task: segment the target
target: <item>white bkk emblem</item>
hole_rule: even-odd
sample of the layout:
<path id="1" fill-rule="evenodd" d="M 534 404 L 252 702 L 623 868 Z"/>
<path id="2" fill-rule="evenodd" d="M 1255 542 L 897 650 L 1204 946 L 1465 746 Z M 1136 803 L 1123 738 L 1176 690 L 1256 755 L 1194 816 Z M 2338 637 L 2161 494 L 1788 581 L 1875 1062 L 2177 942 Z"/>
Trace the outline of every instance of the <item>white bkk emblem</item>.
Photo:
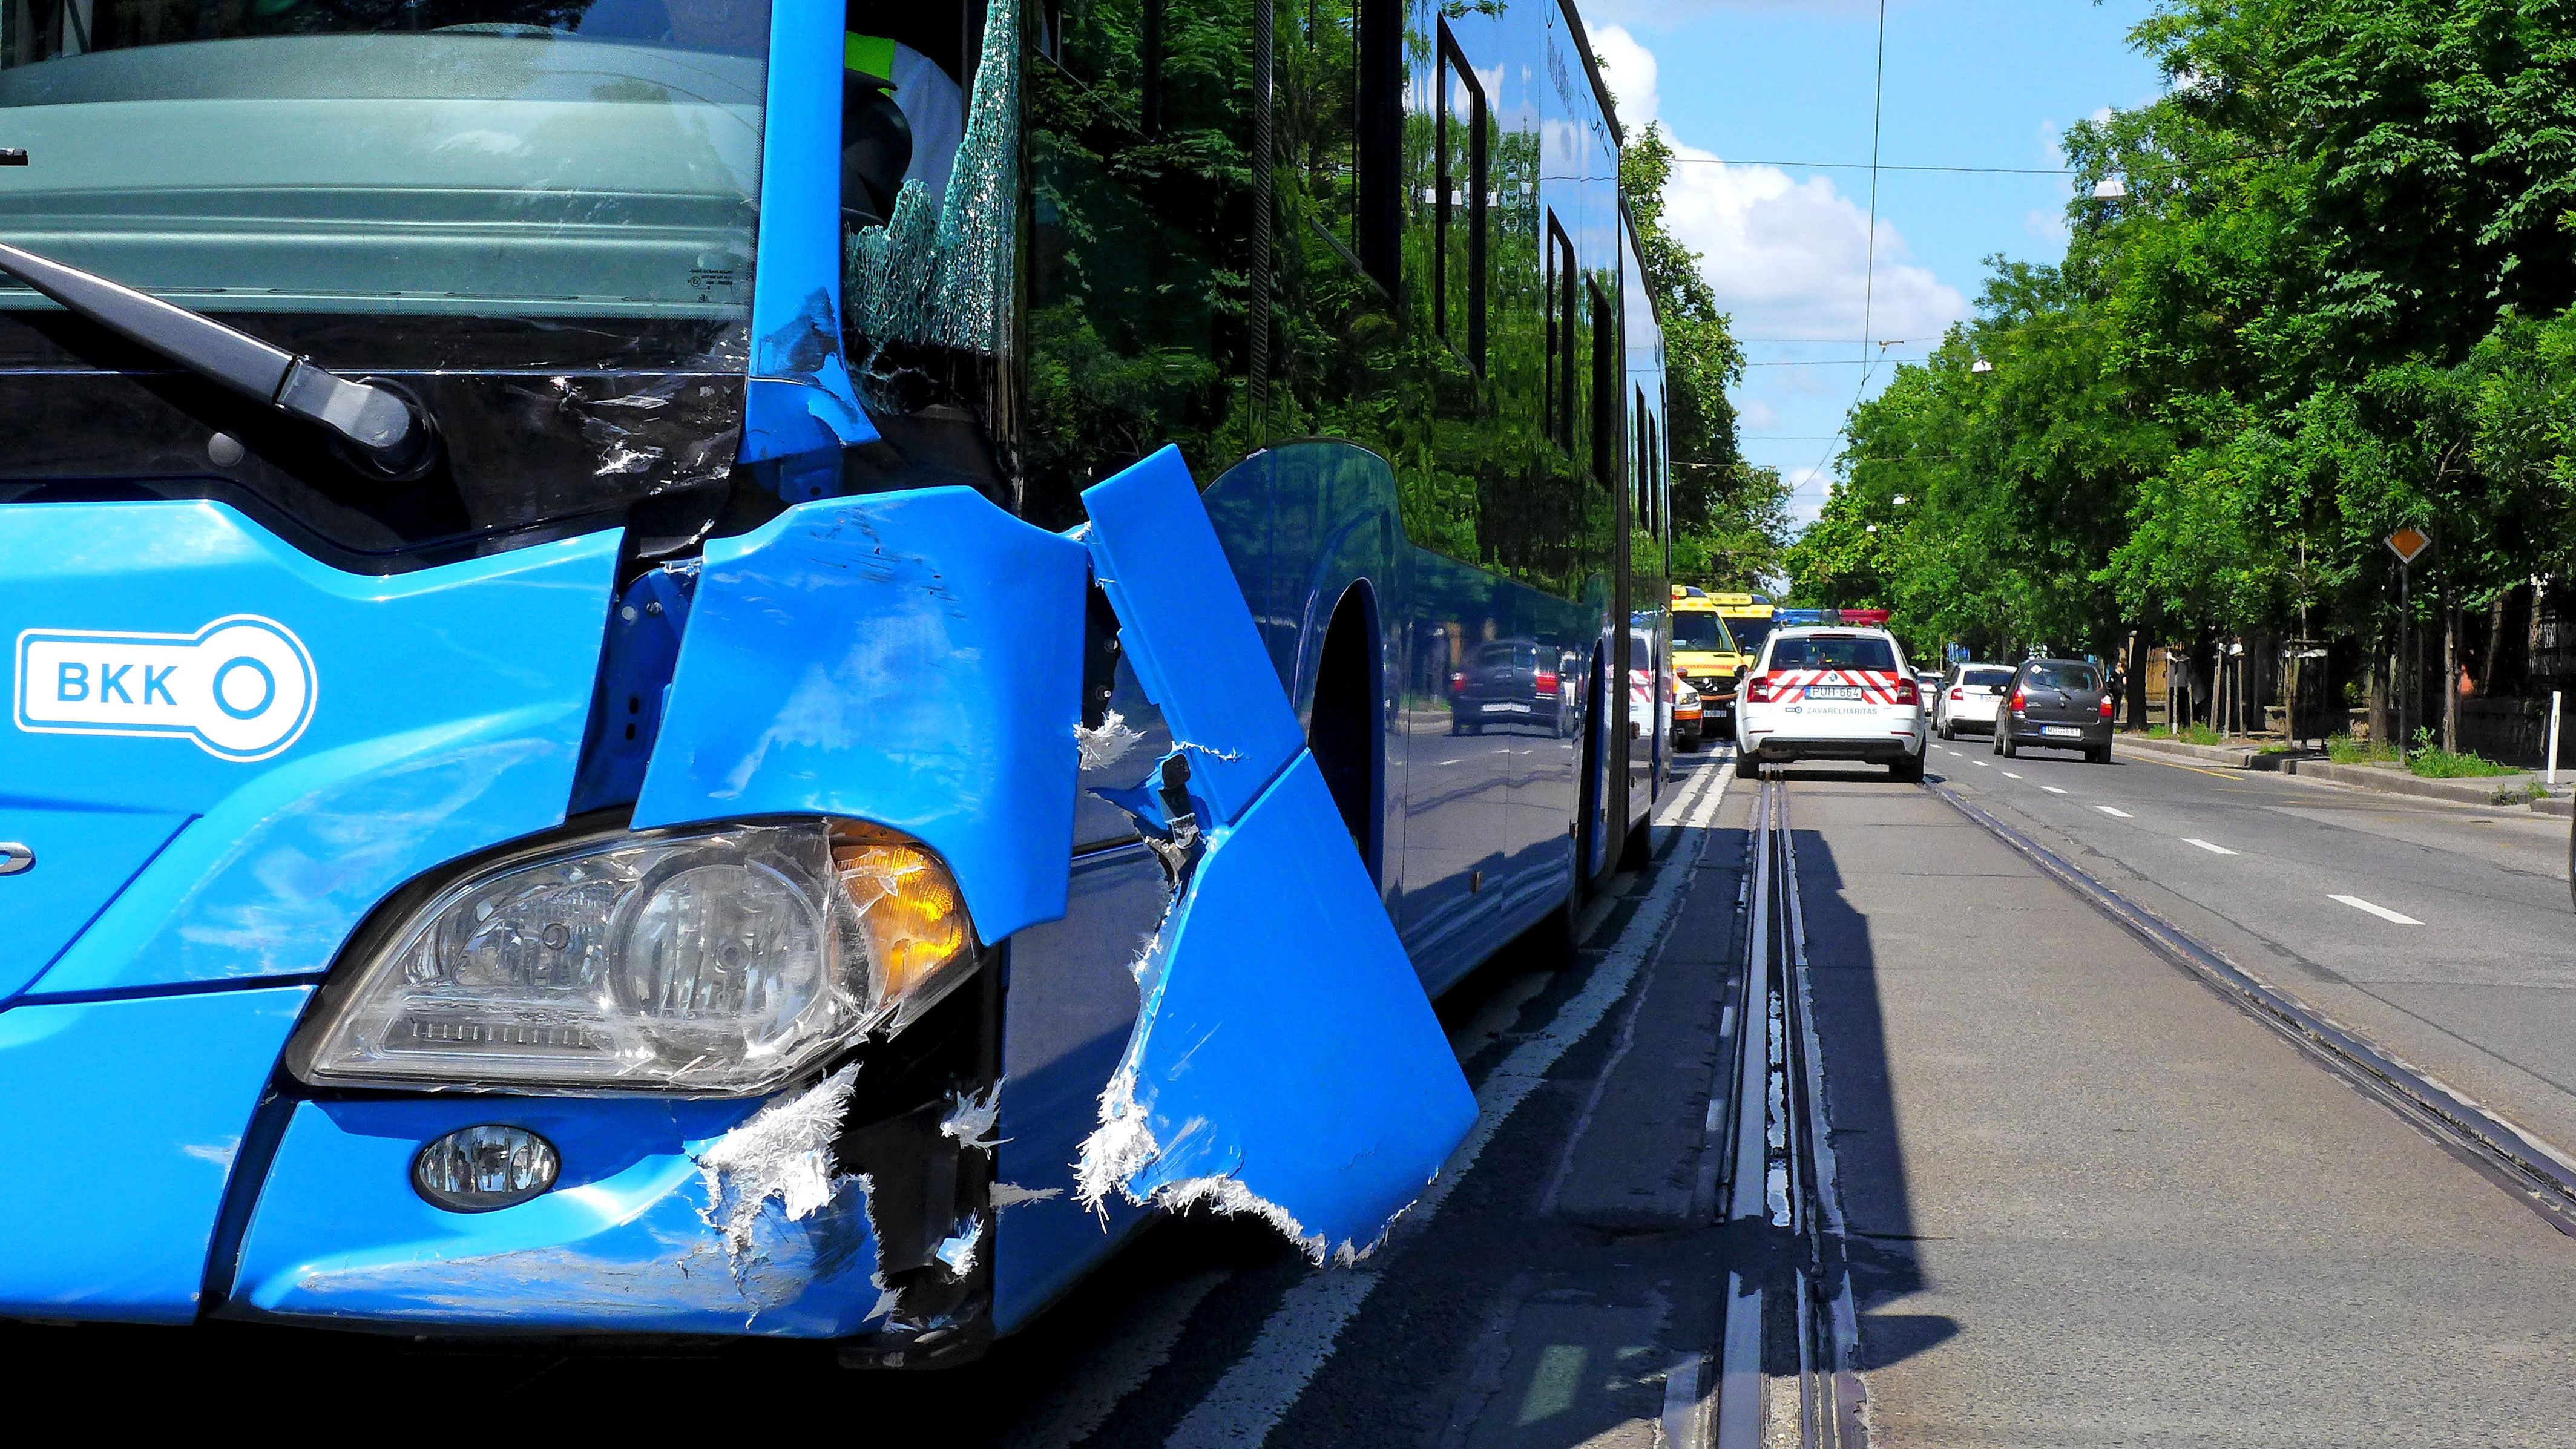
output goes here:
<path id="1" fill-rule="evenodd" d="M 288 629 L 263 617 L 236 615 L 213 622 L 192 634 L 143 634 L 31 629 L 17 636 L 15 719 L 20 730 L 42 733 L 183 736 L 224 760 L 249 761 L 271 757 L 296 740 L 312 717 L 317 685 L 311 655 Z"/>

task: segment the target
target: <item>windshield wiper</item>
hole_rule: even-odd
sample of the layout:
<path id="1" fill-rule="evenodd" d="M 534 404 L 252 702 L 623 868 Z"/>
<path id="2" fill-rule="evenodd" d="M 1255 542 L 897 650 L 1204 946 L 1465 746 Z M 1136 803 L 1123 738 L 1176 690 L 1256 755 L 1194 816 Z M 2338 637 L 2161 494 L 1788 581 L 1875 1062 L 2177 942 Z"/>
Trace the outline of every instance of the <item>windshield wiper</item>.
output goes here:
<path id="1" fill-rule="evenodd" d="M 402 395 L 384 387 L 348 379 L 221 322 L 83 270 L 0 243 L 0 269 L 66 308 L 208 379 L 321 428 L 353 447 L 370 466 L 394 477 L 414 476 L 431 456 L 433 435 L 427 420 Z"/>

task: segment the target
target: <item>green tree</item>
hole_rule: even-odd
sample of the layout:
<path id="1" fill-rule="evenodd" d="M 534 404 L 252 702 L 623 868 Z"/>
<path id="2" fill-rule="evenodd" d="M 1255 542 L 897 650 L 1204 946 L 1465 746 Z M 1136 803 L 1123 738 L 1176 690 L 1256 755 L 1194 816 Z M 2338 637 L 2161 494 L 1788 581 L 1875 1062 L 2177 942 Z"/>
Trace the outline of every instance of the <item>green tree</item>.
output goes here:
<path id="1" fill-rule="evenodd" d="M 1744 353 L 1703 272 L 1703 257 L 1671 235 L 1665 224 L 1665 193 L 1674 171 L 1674 150 L 1659 124 L 1651 123 L 1621 151 L 1621 181 L 1638 237 L 1645 282 L 1654 301 L 1666 348 L 1667 439 L 1672 468 L 1675 578 L 1726 587 L 1746 586 L 1779 573 L 1789 536 L 1788 487 L 1775 469 L 1751 466 L 1741 454 L 1737 416 L 1728 391 L 1742 380 Z"/>

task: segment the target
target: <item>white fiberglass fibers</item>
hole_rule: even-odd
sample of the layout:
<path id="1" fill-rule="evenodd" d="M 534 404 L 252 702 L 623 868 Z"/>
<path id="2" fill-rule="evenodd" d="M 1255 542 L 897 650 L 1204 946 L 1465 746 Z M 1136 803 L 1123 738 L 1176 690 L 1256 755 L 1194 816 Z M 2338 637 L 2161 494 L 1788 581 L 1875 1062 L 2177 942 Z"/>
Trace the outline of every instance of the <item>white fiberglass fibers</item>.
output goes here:
<path id="1" fill-rule="evenodd" d="M 832 1149 L 854 1088 L 858 1066 L 853 1062 L 798 1096 L 774 1101 L 694 1157 L 710 1200 L 699 1216 L 724 1234 L 729 1255 L 739 1261 L 751 1251 L 755 1226 L 767 1203 L 775 1197 L 789 1221 L 800 1221 L 829 1203 L 846 1179 L 834 1172 Z"/>
<path id="2" fill-rule="evenodd" d="M 1075 725 L 1075 736 L 1079 751 L 1079 769 L 1084 772 L 1105 768 L 1120 759 L 1145 738 L 1144 733 L 1129 725 L 1120 711 L 1113 709 L 1105 712 L 1101 725 L 1095 727 Z"/>
<path id="3" fill-rule="evenodd" d="M 990 1152 L 1000 1144 L 994 1135 L 998 1125 L 999 1099 L 1002 1083 L 997 1082 L 981 1095 L 961 1093 L 952 1095 L 950 1110 L 940 1123 L 943 1135 L 968 1147 Z"/>
<path id="4" fill-rule="evenodd" d="M 1075 1166 L 1075 1200 L 1105 1218 L 1108 1195 L 1115 1190 L 1123 1195 L 1125 1182 L 1154 1161 L 1159 1146 L 1149 1125 L 1145 1109 L 1135 1101 L 1136 1078 L 1132 1067 L 1122 1066 L 1105 1087 L 1099 1102 L 1097 1129 L 1084 1140 Z"/>

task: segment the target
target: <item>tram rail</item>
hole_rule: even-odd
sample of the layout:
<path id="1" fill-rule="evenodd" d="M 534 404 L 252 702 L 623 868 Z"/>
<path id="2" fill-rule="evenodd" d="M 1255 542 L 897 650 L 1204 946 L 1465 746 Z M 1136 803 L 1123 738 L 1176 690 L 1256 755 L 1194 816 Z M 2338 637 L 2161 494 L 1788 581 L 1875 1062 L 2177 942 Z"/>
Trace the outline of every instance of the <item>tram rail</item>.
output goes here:
<path id="1" fill-rule="evenodd" d="M 1725 1296 L 1711 1439 L 1720 1449 L 1796 1444 L 1802 1449 L 1866 1449 L 1856 1310 L 1845 1253 L 1845 1230 L 1828 1121 L 1824 1066 L 1814 1018 L 1787 781 L 1766 770 L 1754 807 L 1743 976 L 1737 998 L 1748 1016 L 1760 1011 L 1764 1027 L 1737 1031 L 1732 1124 L 1723 1221 L 1743 1244 Z"/>

